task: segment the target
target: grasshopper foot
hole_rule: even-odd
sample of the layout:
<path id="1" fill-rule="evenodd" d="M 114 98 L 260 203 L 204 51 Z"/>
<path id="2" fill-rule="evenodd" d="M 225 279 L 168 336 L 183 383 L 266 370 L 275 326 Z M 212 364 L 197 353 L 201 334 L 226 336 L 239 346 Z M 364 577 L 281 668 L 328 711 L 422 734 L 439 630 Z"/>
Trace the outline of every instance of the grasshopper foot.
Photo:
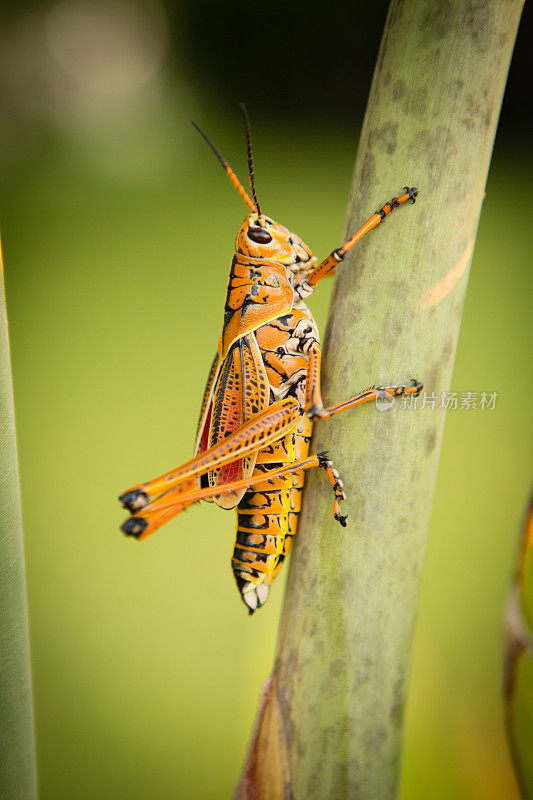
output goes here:
<path id="1" fill-rule="evenodd" d="M 124 508 L 133 513 L 142 509 L 148 504 L 149 500 L 148 496 L 142 490 L 133 490 L 125 493 L 118 498 Z"/>
<path id="2" fill-rule="evenodd" d="M 404 191 L 408 194 L 412 201 L 414 203 L 418 194 L 418 189 L 415 187 L 410 187 L 406 186 L 404 187 Z"/>
<path id="3" fill-rule="evenodd" d="M 148 525 L 148 521 L 141 517 L 132 517 L 124 522 L 121 527 L 121 529 L 126 535 L 131 536 L 137 538 L 141 535 Z"/>
<path id="4" fill-rule="evenodd" d="M 415 378 L 411 378 L 411 387 L 414 387 L 416 390 L 413 397 L 417 397 L 421 394 L 420 393 L 423 388 L 424 384 L 420 381 Z"/>

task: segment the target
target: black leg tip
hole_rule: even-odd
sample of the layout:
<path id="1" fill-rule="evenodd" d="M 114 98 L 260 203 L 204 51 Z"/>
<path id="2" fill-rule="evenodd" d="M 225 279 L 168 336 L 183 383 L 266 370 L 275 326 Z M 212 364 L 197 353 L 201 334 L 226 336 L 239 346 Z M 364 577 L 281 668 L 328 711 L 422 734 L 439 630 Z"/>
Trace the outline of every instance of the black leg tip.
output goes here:
<path id="1" fill-rule="evenodd" d="M 327 456 L 329 451 L 323 451 L 321 452 L 316 454 L 316 456 L 319 462 L 319 466 L 323 468 L 330 466 L 330 462 Z"/>
<path id="2" fill-rule="evenodd" d="M 148 525 L 148 521 L 141 517 L 132 517 L 124 522 L 120 529 L 127 535 L 137 538 L 141 535 Z"/>
<path id="3" fill-rule="evenodd" d="M 417 398 L 420 394 L 420 393 L 424 386 L 423 382 L 420 381 L 415 378 L 411 378 L 411 386 L 416 387 L 416 391 L 413 396 Z"/>
<path id="4" fill-rule="evenodd" d="M 406 186 L 405 185 L 404 190 L 409 196 L 413 203 L 414 203 L 416 198 L 418 194 L 418 189 L 415 187 L 410 187 Z"/>
<path id="5" fill-rule="evenodd" d="M 148 504 L 149 500 L 148 496 L 142 490 L 133 490 L 125 493 L 118 498 L 124 508 L 132 512 L 138 511 L 143 508 Z"/>
<path id="6" fill-rule="evenodd" d="M 347 515 L 345 516 L 339 514 L 335 514 L 335 519 L 340 523 L 342 527 L 347 527 Z"/>

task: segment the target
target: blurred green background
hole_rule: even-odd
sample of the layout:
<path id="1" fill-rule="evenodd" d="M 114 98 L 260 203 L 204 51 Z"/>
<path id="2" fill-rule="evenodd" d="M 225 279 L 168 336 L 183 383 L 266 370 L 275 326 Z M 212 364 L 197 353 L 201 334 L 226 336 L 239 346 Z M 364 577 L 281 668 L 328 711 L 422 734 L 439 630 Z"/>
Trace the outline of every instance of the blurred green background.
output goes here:
<path id="1" fill-rule="evenodd" d="M 254 128 L 258 193 L 266 211 L 302 236 L 320 257 L 339 242 L 359 130 L 387 4 L 331 4 L 318 15 L 301 2 L 258 8 L 243 2 L 156 3 L 121 0 L 65 0 L 55 3 L 21 3 L 4 11 L 1 39 L 0 203 L 22 482 L 41 799 L 229 798 L 243 760 L 261 685 L 270 672 L 285 577 L 280 578 L 263 613 L 247 617 L 229 571 L 235 517 L 207 504 L 193 509 L 144 544 L 122 538 L 117 493 L 190 457 L 203 386 L 220 331 L 227 272 L 234 237 L 245 211 L 211 154 L 187 124 L 190 116 L 206 129 L 241 176 L 245 174 L 244 139 L 235 101 L 247 100 Z M 403 796 L 407 800 L 516 798 L 503 732 L 501 698 L 502 612 L 531 476 L 529 409 L 532 381 L 528 360 L 531 343 L 531 196 L 533 161 L 523 144 L 528 122 L 524 117 L 525 53 L 530 45 L 529 18 L 522 26 L 481 220 L 452 385 L 455 391 L 499 392 L 496 410 L 452 410 L 448 416 L 423 580 L 406 729 Z M 324 285 L 310 303 L 323 330 L 330 288 Z M 369 384 L 375 376 L 358 375 L 353 386 Z"/>

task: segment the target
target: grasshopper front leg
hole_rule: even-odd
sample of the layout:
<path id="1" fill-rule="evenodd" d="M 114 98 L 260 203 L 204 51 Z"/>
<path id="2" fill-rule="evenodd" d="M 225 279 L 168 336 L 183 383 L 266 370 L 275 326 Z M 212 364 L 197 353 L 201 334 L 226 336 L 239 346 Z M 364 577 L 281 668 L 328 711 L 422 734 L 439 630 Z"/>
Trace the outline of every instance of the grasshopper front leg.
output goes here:
<path id="1" fill-rule="evenodd" d="M 349 250 L 369 232 L 376 227 L 398 206 L 410 200 L 414 203 L 418 192 L 417 188 L 405 186 L 403 195 L 394 197 L 377 211 L 345 242 L 338 248 L 334 250 L 319 264 L 304 276 L 297 288 L 298 293 L 304 299 L 312 293 L 321 279 L 334 274 L 336 267 L 345 257 Z"/>

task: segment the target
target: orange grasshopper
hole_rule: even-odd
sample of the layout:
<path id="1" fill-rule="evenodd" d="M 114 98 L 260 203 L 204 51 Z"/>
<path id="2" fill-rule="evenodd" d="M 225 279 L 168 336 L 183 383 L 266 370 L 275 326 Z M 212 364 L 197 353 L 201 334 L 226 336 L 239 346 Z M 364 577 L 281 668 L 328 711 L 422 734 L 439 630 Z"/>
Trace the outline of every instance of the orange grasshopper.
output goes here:
<path id="1" fill-rule="evenodd" d="M 223 509 L 237 509 L 237 530 L 231 563 L 237 586 L 250 614 L 266 602 L 270 588 L 290 550 L 296 532 L 306 470 L 323 467 L 334 492 L 333 514 L 342 526 L 347 523 L 340 511 L 340 501 L 346 499 L 339 474 L 325 453 L 308 455 L 313 423 L 380 397 L 419 393 L 423 385 L 414 378 L 409 386 L 374 387 L 325 409 L 320 390 L 320 338 L 314 318 L 304 302 L 324 276 L 331 276 L 348 251 L 369 231 L 376 227 L 398 206 L 417 197 L 417 189 L 407 187 L 378 211 L 342 245 L 320 263 L 298 236 L 262 213 L 256 194 L 250 128 L 244 107 L 251 200 L 229 165 L 205 134 L 192 123 L 207 142 L 250 211 L 239 230 L 231 263 L 221 338 L 207 381 L 198 424 L 194 457 L 183 465 L 151 481 L 137 485 L 118 498 L 132 516 L 121 526 L 124 533 L 143 540 L 173 517 L 200 500 L 213 501 Z"/>

